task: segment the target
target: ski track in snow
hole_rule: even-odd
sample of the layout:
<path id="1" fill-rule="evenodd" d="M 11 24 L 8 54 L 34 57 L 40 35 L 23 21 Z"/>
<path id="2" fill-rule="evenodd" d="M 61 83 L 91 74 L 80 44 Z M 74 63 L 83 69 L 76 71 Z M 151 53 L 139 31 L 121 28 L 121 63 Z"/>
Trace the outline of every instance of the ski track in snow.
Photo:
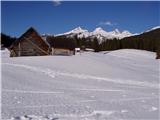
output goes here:
<path id="1" fill-rule="evenodd" d="M 46 108 L 51 107 L 58 107 L 63 106 L 61 107 L 65 106 L 67 105 L 53 105 L 52 104 L 50 105 L 31 105 L 19 106 L 15 106 L 3 105 L 3 107 L 12 108 L 41 108 L 48 107 Z M 133 101 L 145 100 L 158 99 L 158 97 L 141 97 L 139 98 L 130 98 L 122 99 L 118 99 L 118 102 Z M 93 102 L 97 102 L 97 100 L 82 100 L 73 102 L 74 103 L 84 103 Z M 154 111 L 158 109 L 154 107 L 153 107 L 148 111 Z M 117 99 L 108 101 L 106 101 L 112 103 L 113 102 L 117 102 Z M 74 105 L 68 105 L 67 106 L 76 106 L 74 107 L 78 106 L 77 107 L 80 105 L 76 105 L 72 104 Z"/>
<path id="2" fill-rule="evenodd" d="M 65 92 L 58 92 L 44 91 L 46 92 L 42 91 L 31 91 L 17 90 L 6 89 L 2 89 L 3 92 L 9 92 L 22 93 L 26 93 L 41 94 L 52 94 L 63 93 Z M 122 91 L 122 92 L 125 90 L 115 90 L 111 89 L 113 90 L 109 89 L 96 89 L 98 88 L 94 89 L 83 89 L 71 88 L 63 89 L 65 88 L 61 89 L 56 89 L 59 90 L 67 90 L 82 91 L 89 91 L 104 92 L 117 92 L 115 91 L 119 92 Z"/>
<path id="3" fill-rule="evenodd" d="M 46 92 L 42 91 L 30 91 L 18 90 L 14 90 L 6 89 L 2 89 L 2 92 L 9 92 L 20 93 L 24 93 L 22 94 L 26 93 L 37 94 L 56 94 L 65 93 L 63 92 L 57 92 L 45 91 Z"/>
<path id="4" fill-rule="evenodd" d="M 72 73 L 67 72 L 55 71 L 48 68 L 43 68 L 31 66 L 22 64 L 18 64 L 6 63 L 2 63 L 2 64 L 11 66 L 24 68 L 32 71 L 39 72 L 43 73 L 48 76 L 54 78 L 57 76 L 61 76 L 72 77 L 82 79 L 92 79 L 100 81 L 104 81 L 116 83 L 123 84 L 133 85 L 146 87 L 157 88 L 157 89 L 160 88 L 160 85 L 158 85 L 146 82 L 142 82 L 131 80 L 127 80 L 115 79 L 111 79 L 103 77 L 88 75 L 84 74 Z"/>

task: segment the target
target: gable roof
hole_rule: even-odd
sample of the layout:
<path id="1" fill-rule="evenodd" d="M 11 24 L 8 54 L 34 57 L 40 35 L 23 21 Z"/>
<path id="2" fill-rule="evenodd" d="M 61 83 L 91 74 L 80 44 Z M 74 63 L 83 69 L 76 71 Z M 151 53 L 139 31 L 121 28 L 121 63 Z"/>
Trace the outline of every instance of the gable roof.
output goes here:
<path id="1" fill-rule="evenodd" d="M 32 27 L 30 27 L 27 31 L 20 36 L 11 46 L 10 48 L 14 48 L 12 47 L 16 45 L 23 39 L 27 39 L 24 37 L 27 36 L 34 32 L 39 38 L 41 41 L 41 42 L 45 44 L 49 47 L 48 43 L 42 38 L 36 30 Z"/>

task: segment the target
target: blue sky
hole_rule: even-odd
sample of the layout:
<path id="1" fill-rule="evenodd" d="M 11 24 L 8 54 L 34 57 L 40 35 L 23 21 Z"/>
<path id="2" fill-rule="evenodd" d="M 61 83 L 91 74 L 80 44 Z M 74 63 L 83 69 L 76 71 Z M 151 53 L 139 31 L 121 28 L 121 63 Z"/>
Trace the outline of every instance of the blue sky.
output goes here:
<path id="1" fill-rule="evenodd" d="M 156 26 L 160 25 L 159 21 L 160 11 L 160 2 L 154 2 L 150 1 L 146 2 L 143 1 L 139 2 L 134 1 L 134 2 L 127 1 L 123 2 L 116 2 L 112 1 L 110 2 L 106 1 L 100 2 L 96 1 L 92 2 L 83 1 L 75 2 L 77 1 L 67 2 L 59 2 L 61 3 L 39 1 L 40 2 L 26 1 L 27 2 L 21 1 L 17 2 L 14 1 L 10 2 L 1 2 L 1 17 L 2 23 L 1 22 L 2 32 L 9 35 L 19 37 L 23 33 L 31 26 L 35 27 L 40 34 L 46 33 L 55 34 L 66 32 L 80 26 L 85 29 L 92 31 L 97 27 L 102 27 L 104 30 L 109 31 L 113 30 L 117 28 L 121 31 L 124 30 L 128 30 L 132 33 L 139 33 L 146 30 Z"/>

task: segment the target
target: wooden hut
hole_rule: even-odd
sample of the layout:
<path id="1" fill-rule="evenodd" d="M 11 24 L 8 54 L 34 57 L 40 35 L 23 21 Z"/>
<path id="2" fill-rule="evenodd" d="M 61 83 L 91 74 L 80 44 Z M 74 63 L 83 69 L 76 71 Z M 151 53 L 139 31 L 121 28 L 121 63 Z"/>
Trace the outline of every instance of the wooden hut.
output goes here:
<path id="1" fill-rule="evenodd" d="M 49 55 L 49 46 L 46 41 L 45 42 L 35 29 L 31 27 L 32 28 L 30 28 L 18 39 L 11 45 L 10 50 L 10 55 L 11 57 L 26 56 L 40 56 Z"/>

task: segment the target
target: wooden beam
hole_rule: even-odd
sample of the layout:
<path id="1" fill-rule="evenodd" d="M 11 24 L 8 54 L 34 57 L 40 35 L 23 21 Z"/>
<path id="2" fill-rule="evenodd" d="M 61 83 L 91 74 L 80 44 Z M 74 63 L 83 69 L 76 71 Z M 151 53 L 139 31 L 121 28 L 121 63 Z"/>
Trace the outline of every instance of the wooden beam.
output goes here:
<path id="1" fill-rule="evenodd" d="M 48 53 L 44 50 L 39 47 L 39 46 L 34 43 L 29 39 L 27 38 L 23 38 L 25 39 L 38 49 L 47 55 L 50 53 Z"/>
<path id="2" fill-rule="evenodd" d="M 51 50 L 53 56 L 54 54 L 54 48 L 53 47 L 51 48 L 52 52 Z"/>
<path id="3" fill-rule="evenodd" d="M 20 46 L 21 48 L 20 43 L 19 41 L 18 49 L 19 47 L 18 52 L 18 56 L 21 56 L 21 51 Z"/>

